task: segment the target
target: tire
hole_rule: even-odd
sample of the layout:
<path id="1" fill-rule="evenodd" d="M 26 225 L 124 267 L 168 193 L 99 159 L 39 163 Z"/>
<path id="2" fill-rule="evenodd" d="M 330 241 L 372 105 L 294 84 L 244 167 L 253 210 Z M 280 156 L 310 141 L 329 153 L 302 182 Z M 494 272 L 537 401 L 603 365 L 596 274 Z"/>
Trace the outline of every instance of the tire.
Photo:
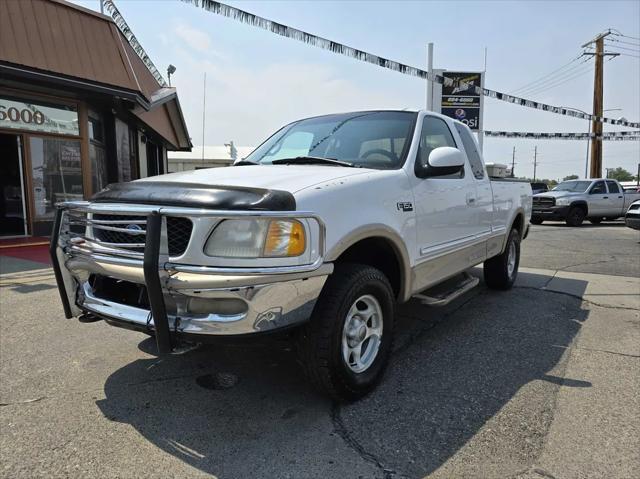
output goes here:
<path id="1" fill-rule="evenodd" d="M 520 234 L 518 230 L 513 228 L 509 234 L 507 244 L 503 253 L 484 262 L 484 278 L 485 282 L 489 288 L 499 290 L 507 290 L 511 289 L 517 277 L 520 254 Z"/>
<path id="2" fill-rule="evenodd" d="M 583 222 L 585 218 L 586 214 L 585 210 L 580 207 L 574 207 L 570 209 L 568 214 L 565 220 L 566 224 L 570 226 L 580 226 Z"/>
<path id="3" fill-rule="evenodd" d="M 299 355 L 308 378 L 315 388 L 337 401 L 346 402 L 357 400 L 371 391 L 380 380 L 387 365 L 392 348 L 395 310 L 395 298 L 389 281 L 381 271 L 366 265 L 344 263 L 338 264 L 326 283 L 317 302 L 310 320 L 301 330 L 298 343 Z M 357 313 L 364 311 L 378 311 L 363 323 Z M 363 324 L 367 332 L 378 329 L 380 333 L 363 340 Z M 355 349 L 363 355 L 359 364 L 354 358 Z"/>
<path id="4" fill-rule="evenodd" d="M 603 220 L 603 218 L 599 217 L 601 218 L 591 218 L 589 219 L 590 223 L 591 223 L 595 225 L 600 224 Z"/>
<path id="5" fill-rule="evenodd" d="M 531 217 L 530 222 L 532 224 L 536 225 L 540 225 L 542 224 L 544 220 L 542 218 L 538 217 Z"/>

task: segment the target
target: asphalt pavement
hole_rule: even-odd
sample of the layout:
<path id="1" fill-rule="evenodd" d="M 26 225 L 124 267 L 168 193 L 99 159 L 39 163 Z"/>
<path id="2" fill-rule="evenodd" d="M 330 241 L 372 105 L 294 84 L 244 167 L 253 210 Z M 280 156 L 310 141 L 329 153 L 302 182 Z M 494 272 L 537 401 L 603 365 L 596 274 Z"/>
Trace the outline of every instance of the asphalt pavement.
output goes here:
<path id="1" fill-rule="evenodd" d="M 636 478 L 640 465 L 640 233 L 615 224 L 573 229 L 547 223 L 533 228 L 523 247 L 521 271 L 515 288 L 508 292 L 492 292 L 483 285 L 443 309 L 430 308 L 413 301 L 400 307 L 395 349 L 388 372 L 377 390 L 356 404 L 338 406 L 317 395 L 307 384 L 286 337 L 220 343 L 166 359 L 156 358 L 154 341 L 146 336 L 99 323 L 83 324 L 64 318 L 50 270 L 33 268 L 11 273 L 5 267 L 0 285 L 0 478 L 62 477 L 377 478 L 425 477 L 452 478 L 572 478 L 595 477 Z"/>

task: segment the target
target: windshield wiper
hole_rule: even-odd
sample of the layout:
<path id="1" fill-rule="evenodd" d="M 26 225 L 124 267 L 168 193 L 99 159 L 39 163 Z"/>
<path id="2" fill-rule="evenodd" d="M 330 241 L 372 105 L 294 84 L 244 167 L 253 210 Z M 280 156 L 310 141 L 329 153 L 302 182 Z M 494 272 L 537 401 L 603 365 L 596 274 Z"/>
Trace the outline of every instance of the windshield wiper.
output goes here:
<path id="1" fill-rule="evenodd" d="M 259 163 L 244 159 L 233 164 L 232 166 L 242 166 L 255 165 L 259 165 Z"/>
<path id="2" fill-rule="evenodd" d="M 312 156 L 298 156 L 298 157 L 273 160 L 271 164 L 323 164 L 339 166 L 350 167 L 359 167 L 359 165 L 355 165 L 354 163 L 343 161 L 333 158 L 328 158 Z"/>

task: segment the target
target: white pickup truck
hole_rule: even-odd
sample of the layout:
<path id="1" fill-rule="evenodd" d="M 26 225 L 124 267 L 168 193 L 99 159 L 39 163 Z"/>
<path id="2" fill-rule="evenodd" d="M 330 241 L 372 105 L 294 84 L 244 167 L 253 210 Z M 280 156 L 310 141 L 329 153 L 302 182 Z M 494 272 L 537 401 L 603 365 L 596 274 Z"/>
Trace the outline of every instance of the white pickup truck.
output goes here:
<path id="1" fill-rule="evenodd" d="M 214 336 L 252 334 L 292 328 L 311 383 L 338 400 L 354 400 L 376 385 L 388 361 L 393 337 L 395 304 L 415 297 L 429 305 L 445 304 L 477 284 L 478 280 L 464 271 L 483 262 L 485 283 L 491 288 L 510 289 L 517 275 L 521 240 L 527 235 L 531 209 L 531 187 L 525 182 L 489 178 L 472 134 L 464 124 L 426 111 L 368 111 L 321 116 L 293 122 L 279 130 L 246 158 L 229 167 L 171 174 L 107 187 L 88 201 L 59 204 L 51 245 L 52 260 L 66 316 L 89 322 L 98 320 L 155 335 L 160 353 L 167 353 L 188 343 L 201 343 Z"/>

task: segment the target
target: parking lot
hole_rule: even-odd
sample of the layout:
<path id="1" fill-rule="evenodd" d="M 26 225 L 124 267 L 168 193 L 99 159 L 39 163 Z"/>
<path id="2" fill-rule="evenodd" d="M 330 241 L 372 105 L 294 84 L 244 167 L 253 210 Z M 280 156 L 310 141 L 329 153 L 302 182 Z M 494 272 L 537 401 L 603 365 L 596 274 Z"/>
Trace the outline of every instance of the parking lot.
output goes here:
<path id="1" fill-rule="evenodd" d="M 617 222 L 571 229 L 557 222 L 534 227 L 523 245 L 520 274 L 515 289 L 501 294 L 482 286 L 443 309 L 428 308 L 413 301 L 400 307 L 395 352 L 384 380 L 375 392 L 355 404 L 339 406 L 319 397 L 307 386 L 287 338 L 274 337 L 213 345 L 162 360 L 154 356 L 155 342 L 141 334 L 107 326 L 103 322 L 84 324 L 64 319 L 52 274 L 27 263 L 2 258 L 0 345 L 0 476 L 5 477 L 159 477 L 281 478 L 324 477 L 348 478 L 445 477 L 528 478 L 637 477 L 640 459 L 640 234 Z"/>

